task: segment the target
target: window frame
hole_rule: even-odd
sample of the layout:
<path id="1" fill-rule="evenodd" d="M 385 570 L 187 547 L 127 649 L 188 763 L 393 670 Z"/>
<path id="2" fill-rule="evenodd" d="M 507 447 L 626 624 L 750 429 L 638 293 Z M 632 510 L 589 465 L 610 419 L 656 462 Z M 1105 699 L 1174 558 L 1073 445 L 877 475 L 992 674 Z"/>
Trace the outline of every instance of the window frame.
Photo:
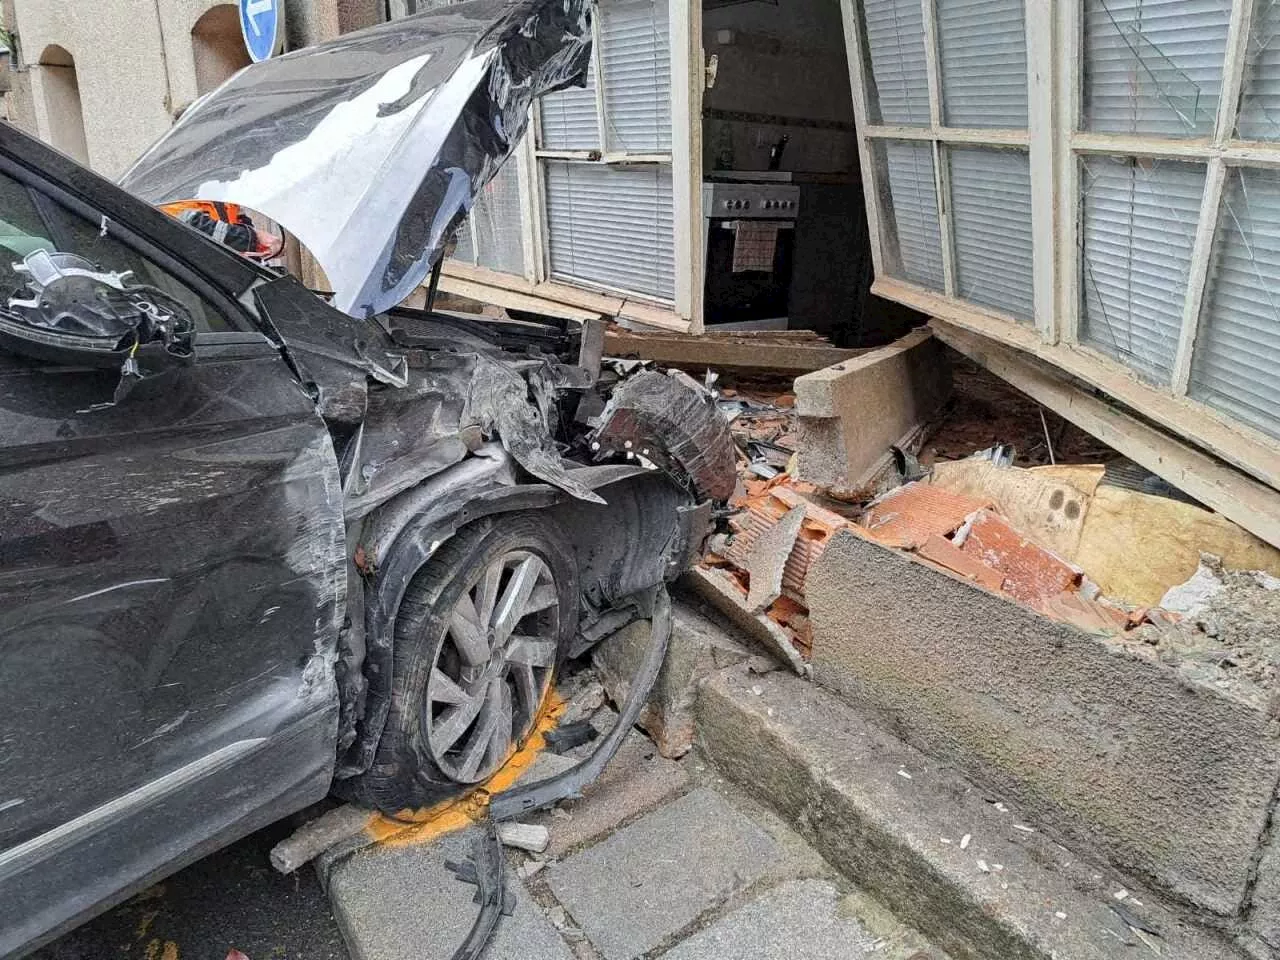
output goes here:
<path id="1" fill-rule="evenodd" d="M 555 150 L 541 148 L 541 101 L 533 103 L 527 129 L 508 161 L 516 164 L 521 204 L 520 226 L 524 268 L 519 291 L 566 302 L 623 298 L 623 316 L 655 327 L 699 333 L 703 328 L 701 274 L 702 207 L 701 106 L 703 83 L 701 4 L 695 0 L 668 0 L 671 127 L 671 150 L 660 152 L 601 151 L 594 159 L 590 150 Z M 550 270 L 544 170 L 548 160 L 605 164 L 666 164 L 672 169 L 675 279 L 674 299 L 668 300 L 576 279 L 554 278 Z M 479 253 L 474 225 L 470 217 L 466 220 L 475 260 L 454 261 L 454 275 L 499 285 L 513 276 L 478 266 Z M 608 121 L 603 79 L 596 82 L 596 118 L 603 145 Z M 599 16 L 592 18 L 593 74 L 603 78 Z"/>
<path id="2" fill-rule="evenodd" d="M 1028 131 L 955 129 L 943 125 L 935 0 L 922 0 L 931 124 L 926 127 L 887 126 L 869 121 L 870 59 L 862 28 L 861 0 L 840 0 L 876 277 L 872 292 L 1053 362 L 1062 369 L 1140 411 L 1165 428 L 1188 437 L 1274 487 L 1280 487 L 1280 459 L 1272 438 L 1188 395 L 1227 178 L 1233 167 L 1280 169 L 1280 141 L 1247 140 L 1236 135 L 1255 0 L 1231 0 L 1220 96 L 1212 136 L 1181 138 L 1153 135 L 1091 132 L 1081 129 L 1083 93 L 1083 0 L 1026 0 Z M 1206 165 L 1206 176 L 1194 238 L 1170 385 L 1140 382 L 1128 366 L 1081 341 L 1081 157 L 1100 156 L 1190 161 Z M 1006 314 L 958 298 L 954 284 L 954 256 L 944 155 L 946 144 L 1025 148 L 1029 154 L 1032 195 L 1033 328 Z M 871 146 L 879 139 L 927 140 L 933 144 L 946 288 L 940 293 L 884 273 L 890 235 L 880 201 L 882 172 L 875 167 Z"/>
<path id="3" fill-rule="evenodd" d="M 677 94 L 681 87 L 680 78 L 688 76 L 688 70 L 680 71 L 682 58 L 677 55 L 678 48 L 686 50 L 691 18 L 684 16 L 686 0 L 668 0 L 669 73 L 671 120 L 671 148 L 666 151 L 631 151 L 610 148 L 607 94 L 608 79 L 604 66 L 600 5 L 596 2 L 596 14 L 592 18 L 592 69 L 597 134 L 601 149 L 544 149 L 540 102 L 534 106 L 526 140 L 530 141 L 530 180 L 536 187 L 537 238 L 531 245 L 536 252 L 537 281 L 568 284 L 666 307 L 685 317 L 692 317 L 690 277 L 679 265 L 691 262 L 691 244 L 683 227 L 688 218 L 681 213 L 689 208 L 689 197 L 681 195 L 681 178 L 678 171 L 689 162 L 687 98 L 684 98 L 685 114 L 681 115 Z M 670 299 L 610 286 L 598 282 L 553 274 L 550 261 L 550 223 L 546 200 L 547 161 L 616 166 L 668 166 L 672 170 L 675 280 L 674 296 Z"/>

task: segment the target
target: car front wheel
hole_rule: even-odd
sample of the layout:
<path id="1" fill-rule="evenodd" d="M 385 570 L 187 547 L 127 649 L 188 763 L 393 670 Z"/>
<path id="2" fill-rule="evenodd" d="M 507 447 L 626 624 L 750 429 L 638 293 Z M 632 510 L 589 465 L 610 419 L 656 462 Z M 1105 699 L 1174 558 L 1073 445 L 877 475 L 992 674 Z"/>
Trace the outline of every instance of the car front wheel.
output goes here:
<path id="1" fill-rule="evenodd" d="M 498 516 L 465 528 L 436 552 L 413 577 L 398 611 L 395 630 L 391 708 L 372 768 L 353 785 L 364 800 L 390 813 L 423 806 L 460 794 L 465 787 L 488 779 L 529 736 L 555 679 L 562 652 L 567 649 L 577 626 L 576 565 L 564 536 L 550 519 L 531 512 Z"/>

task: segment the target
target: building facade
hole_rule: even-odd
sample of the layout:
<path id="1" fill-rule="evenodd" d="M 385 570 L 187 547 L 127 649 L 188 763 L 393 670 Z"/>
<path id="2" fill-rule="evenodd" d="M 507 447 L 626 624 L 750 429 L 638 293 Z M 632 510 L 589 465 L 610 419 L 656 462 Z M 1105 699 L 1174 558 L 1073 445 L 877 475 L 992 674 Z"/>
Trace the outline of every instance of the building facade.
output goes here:
<path id="1" fill-rule="evenodd" d="M 214 0 L 102 0 L 96 3 L 41 0 L 3 0 L 4 19 L 15 55 L 11 58 L 7 113 L 13 122 L 109 177 L 117 177 L 146 146 L 162 134 L 186 106 L 249 62 L 240 32 L 236 4 Z M 335 37 L 341 32 L 377 22 L 383 0 L 285 0 L 286 46 L 295 48 Z"/>

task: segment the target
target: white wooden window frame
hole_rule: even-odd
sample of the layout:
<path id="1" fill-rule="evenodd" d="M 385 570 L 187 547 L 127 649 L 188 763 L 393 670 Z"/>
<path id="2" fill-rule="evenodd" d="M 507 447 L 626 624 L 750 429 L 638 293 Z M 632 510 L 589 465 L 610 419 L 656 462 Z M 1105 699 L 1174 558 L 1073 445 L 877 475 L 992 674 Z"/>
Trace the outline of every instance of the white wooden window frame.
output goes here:
<path id="1" fill-rule="evenodd" d="M 670 54 L 670 95 L 672 144 L 670 151 L 638 152 L 610 149 L 606 95 L 607 77 L 603 67 L 600 15 L 592 17 L 592 51 L 597 129 L 602 151 L 542 149 L 541 112 L 535 106 L 525 146 L 519 158 L 522 188 L 528 181 L 534 216 L 525 221 L 526 263 L 535 267 L 530 279 L 538 283 L 551 281 L 545 178 L 545 162 L 552 159 L 587 164 L 626 165 L 669 165 L 673 174 L 674 261 L 676 265 L 674 300 L 666 300 L 593 282 L 574 279 L 571 283 L 671 308 L 695 333 L 701 329 L 701 296 L 694 281 L 701 252 L 696 246 L 701 232 L 693 228 L 701 219 L 701 174 L 700 123 L 702 82 L 701 7 L 698 1 L 672 0 L 668 5 Z"/>
<path id="2" fill-rule="evenodd" d="M 672 146 L 669 152 L 651 153 L 616 151 L 596 153 L 588 150 L 551 150 L 538 147 L 542 140 L 539 104 L 533 106 L 527 132 L 511 160 L 516 163 L 522 206 L 520 222 L 524 267 L 520 292 L 578 304 L 587 310 L 605 306 L 605 298 L 576 297 L 569 287 L 596 290 L 623 298 L 627 304 L 620 315 L 646 325 L 696 332 L 702 331 L 701 245 L 702 179 L 701 116 L 704 75 L 701 39 L 701 0 L 670 0 L 669 11 Z M 673 302 L 578 280 L 570 282 L 551 278 L 543 164 L 550 158 L 585 163 L 671 165 L 673 180 L 674 261 L 676 266 Z M 605 79 L 601 67 L 600 21 L 597 15 L 592 25 L 597 124 L 602 145 L 606 143 Z M 446 269 L 446 273 L 499 286 L 507 275 L 455 260 Z M 473 252 L 478 254 L 474 224 L 468 220 Z"/>
<path id="3" fill-rule="evenodd" d="M 1246 141 L 1234 135 L 1247 63 L 1246 52 L 1255 0 L 1232 0 L 1220 98 L 1212 137 L 1183 138 L 1089 132 L 1081 129 L 1082 0 L 1026 0 L 1025 13 L 1028 72 L 1028 130 L 950 128 L 943 125 L 935 1 L 922 0 L 930 112 L 930 126 L 893 126 L 870 124 L 865 78 L 870 69 L 861 29 L 859 0 L 841 1 L 876 282 L 873 292 L 1039 356 L 1144 413 L 1165 428 L 1185 436 L 1274 487 L 1280 488 L 1280 453 L 1271 437 L 1186 396 L 1228 171 L 1235 165 L 1280 169 L 1280 142 Z M 1081 200 L 1080 161 L 1090 155 L 1196 161 L 1206 165 L 1206 177 L 1191 259 L 1170 386 L 1160 387 L 1139 380 L 1122 363 L 1079 341 L 1081 298 L 1079 213 Z M 949 212 L 947 174 L 941 155 L 945 144 L 1024 148 L 1029 152 L 1032 200 L 1034 328 L 1005 314 L 961 300 L 955 292 L 955 266 Z M 933 146 L 945 284 L 944 295 L 885 273 L 887 233 L 880 198 L 884 189 L 871 150 L 878 141 L 893 140 L 930 141 Z"/>

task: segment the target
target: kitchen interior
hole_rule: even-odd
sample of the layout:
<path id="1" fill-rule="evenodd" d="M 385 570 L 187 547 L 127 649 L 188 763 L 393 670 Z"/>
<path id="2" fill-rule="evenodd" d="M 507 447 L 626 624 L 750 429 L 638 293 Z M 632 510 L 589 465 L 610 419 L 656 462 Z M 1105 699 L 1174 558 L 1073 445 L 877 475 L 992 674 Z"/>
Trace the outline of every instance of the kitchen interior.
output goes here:
<path id="1" fill-rule="evenodd" d="M 709 73 L 703 99 L 704 320 L 707 331 L 808 329 L 828 337 L 841 346 L 872 346 L 889 342 L 918 321 L 915 313 L 870 294 L 873 273 L 859 165 L 840 0 L 703 0 L 703 47 Z"/>

